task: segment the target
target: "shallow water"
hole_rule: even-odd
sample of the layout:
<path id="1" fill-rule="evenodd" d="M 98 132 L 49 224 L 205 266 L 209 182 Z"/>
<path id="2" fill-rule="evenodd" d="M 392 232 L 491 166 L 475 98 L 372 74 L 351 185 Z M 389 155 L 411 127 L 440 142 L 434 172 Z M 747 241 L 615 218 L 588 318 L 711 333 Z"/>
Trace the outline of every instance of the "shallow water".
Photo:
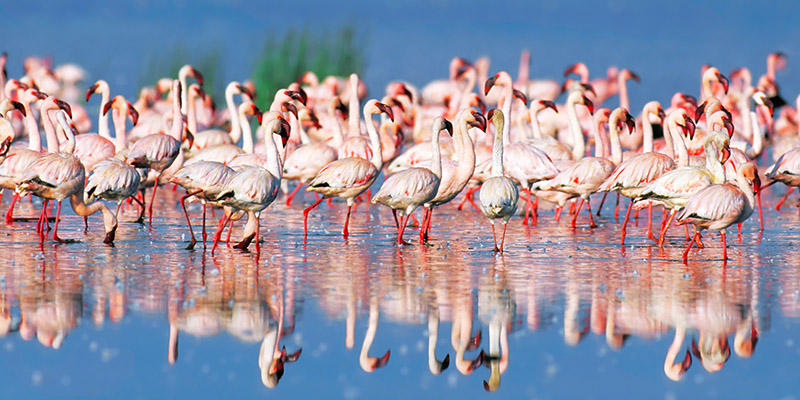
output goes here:
<path id="1" fill-rule="evenodd" d="M 409 246 L 395 246 L 392 216 L 386 207 L 361 204 L 353 214 L 349 239 L 340 234 L 346 208 L 341 202 L 312 211 L 307 244 L 303 243 L 301 210 L 313 200 L 311 194 L 287 208 L 281 198 L 261 216 L 261 257 L 222 246 L 212 255 L 209 250 L 184 251 L 188 238 L 176 191 L 160 190 L 153 226 L 122 222 L 114 248 L 104 245 L 101 217 L 89 218 L 89 232 L 66 205 L 59 235 L 79 243 L 39 245 L 32 221 L 0 226 L 4 262 L 0 270 L 0 355 L 0 395 L 4 398 L 143 398 L 289 395 L 304 398 L 433 398 L 483 395 L 485 380 L 507 398 L 800 398 L 796 369 L 800 366 L 800 259 L 791 246 L 800 236 L 795 208 L 773 209 L 784 188 L 775 186 L 764 193 L 765 232 L 759 233 L 756 215 L 745 223 L 740 237 L 730 228 L 727 264 L 722 261 L 718 234 L 704 234 L 705 249 L 690 252 L 688 264 L 682 264 L 683 228 L 673 228 L 663 252 L 644 236 L 645 212 L 632 225 L 622 248 L 611 195 L 592 230 L 584 210 L 573 230 L 566 212 L 559 223 L 552 222 L 553 212 L 542 206 L 538 227 L 527 227 L 516 217 L 509 224 L 505 254 L 493 255 L 489 223 L 475 210 L 447 205 L 434 213 L 431 247 L 416 245 L 416 227 L 405 231 Z M 303 349 L 297 361 L 284 363 L 285 373 L 275 388 L 264 386 L 260 365 L 266 365 L 278 331 L 288 354 Z M 687 329 L 686 340 L 674 347 L 681 362 L 694 341 L 698 344 L 689 369 L 678 383 L 668 379 L 663 366 L 677 327 Z M 371 331 L 375 339 L 365 355 L 380 357 L 390 350 L 386 365 L 368 373 L 376 359 L 359 361 L 365 337 Z M 25 201 L 18 208 L 18 216 L 35 216 L 41 205 Z M 436 359 L 449 357 L 449 367 L 436 376 Z M 484 367 L 469 368 L 483 350 Z M 188 209 L 199 227 L 199 204 Z M 133 220 L 135 210 L 125 209 L 122 221 Z M 480 344 L 465 350 L 480 331 Z M 238 240 L 241 221 L 232 235 Z M 258 360 L 264 343 L 264 363 Z"/>

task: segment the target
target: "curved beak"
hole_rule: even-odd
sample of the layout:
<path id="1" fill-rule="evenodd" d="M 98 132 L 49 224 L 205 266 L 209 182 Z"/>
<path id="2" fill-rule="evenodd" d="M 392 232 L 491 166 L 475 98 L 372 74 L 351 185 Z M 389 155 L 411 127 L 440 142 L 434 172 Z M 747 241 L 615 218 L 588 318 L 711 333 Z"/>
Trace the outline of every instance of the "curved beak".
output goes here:
<path id="1" fill-rule="evenodd" d="M 484 95 L 488 95 L 489 92 L 494 85 L 498 77 L 496 75 L 487 79 L 484 86 Z"/>
<path id="2" fill-rule="evenodd" d="M 594 106 L 592 102 L 585 96 L 582 96 L 584 104 L 592 115 L 594 114 Z"/>
<path id="3" fill-rule="evenodd" d="M 731 154 L 730 148 L 726 146 L 720 150 L 720 161 L 723 165 L 730 158 Z"/>
<path id="4" fill-rule="evenodd" d="M 657 113 L 660 120 L 662 124 L 666 117 L 666 115 L 664 111 L 660 106 L 657 110 Z M 649 122 L 648 120 L 647 122 Z"/>
<path id="5" fill-rule="evenodd" d="M 522 92 L 516 89 L 512 89 L 512 96 L 520 100 L 527 106 L 528 100 L 526 95 Z"/>
<path id="6" fill-rule="evenodd" d="M 85 97 L 86 101 L 88 102 L 90 98 L 95 92 L 99 85 L 96 83 L 87 89 Z"/>
<path id="7" fill-rule="evenodd" d="M 390 356 L 390 350 L 386 350 L 388 351 L 380 358 L 376 358 L 373 363 L 371 367 L 373 371 L 379 368 L 384 366 L 388 363 Z"/>
<path id="8" fill-rule="evenodd" d="M 57 99 L 55 101 L 56 103 L 59 107 L 60 108 L 65 111 L 70 118 L 72 118 L 72 114 L 71 107 L 67 102 Z"/>
<path id="9" fill-rule="evenodd" d="M 699 105 L 695 110 L 694 121 L 699 121 L 702 117 L 705 111 L 705 107 L 707 106 L 707 101 L 705 101 Z"/>
<path id="10" fill-rule="evenodd" d="M 200 85 L 203 85 L 204 79 L 203 75 L 196 69 L 193 66 L 191 69 L 191 75 L 197 80 Z"/>
<path id="11" fill-rule="evenodd" d="M 106 115 L 111 108 L 112 108 L 114 103 L 114 99 L 107 101 L 106 103 L 103 107 L 103 115 Z"/>
<path id="12" fill-rule="evenodd" d="M 729 80 L 725 76 L 718 72 L 717 71 L 716 76 L 719 82 L 723 87 L 725 95 L 726 94 L 728 93 L 729 84 Z"/>
<path id="13" fill-rule="evenodd" d="M 759 176 L 757 172 L 756 173 L 753 179 L 754 194 L 758 194 L 760 190 L 761 186 L 761 181 Z M 753 341 L 753 346 L 755 345 L 755 341 L 757 341 L 757 335 L 754 330 L 752 334 L 754 338 Z"/>
<path id="14" fill-rule="evenodd" d="M 684 118 L 684 125 L 682 125 L 683 129 L 690 139 L 690 140 L 694 138 L 694 134 L 696 129 L 696 125 L 694 121 L 689 117 L 685 113 Z"/>
<path id="15" fill-rule="evenodd" d="M 552 101 L 550 100 L 539 100 L 540 105 L 541 105 L 545 108 L 549 108 L 556 112 L 557 113 L 558 112 L 556 104 Z"/>
<path id="16" fill-rule="evenodd" d="M 635 119 L 632 115 L 626 112 L 626 122 L 628 127 L 629 133 L 629 134 L 633 134 L 635 131 L 636 124 Z"/>
<path id="17" fill-rule="evenodd" d="M 11 137 L 6 137 L 0 145 L 0 156 L 6 156 L 10 148 L 11 141 Z"/>
<path id="18" fill-rule="evenodd" d="M 286 102 L 282 104 L 283 109 L 288 112 L 289 112 L 295 116 L 296 119 L 298 116 L 298 111 L 295 105 L 290 102 Z"/>
<path id="19" fill-rule="evenodd" d="M 476 111 L 472 111 L 472 114 L 475 119 L 474 121 L 470 121 L 468 124 L 471 126 L 479 128 L 481 131 L 485 132 L 487 127 L 487 120 L 485 116 L 483 114 Z"/>
<path id="20" fill-rule="evenodd" d="M 114 226 L 106 235 L 103 241 L 104 244 L 112 245 L 113 247 L 113 243 L 115 239 L 115 233 L 118 225 L 114 225 Z"/>
<path id="21" fill-rule="evenodd" d="M 639 75 L 632 71 L 626 69 L 627 72 L 629 77 L 633 80 L 637 82 L 640 82 L 640 78 Z"/>
<path id="22" fill-rule="evenodd" d="M 133 107 L 133 105 L 128 102 L 128 114 L 130 115 L 133 125 L 135 125 L 138 123 L 139 115 L 138 111 Z"/>
<path id="23" fill-rule="evenodd" d="M 376 105 L 379 110 L 387 115 L 390 119 L 390 120 L 394 121 L 394 117 L 392 109 L 387 105 L 383 103 L 377 101 Z"/>
<path id="24" fill-rule="evenodd" d="M 307 100 L 308 98 L 306 93 L 302 88 L 298 88 L 298 90 L 287 90 L 285 94 L 293 99 L 298 101 L 302 104 L 305 105 L 307 104 Z"/>
<path id="25" fill-rule="evenodd" d="M 21 103 L 12 100 L 10 103 L 14 109 L 20 111 L 23 116 L 26 116 L 26 111 L 24 107 Z"/>
<path id="26" fill-rule="evenodd" d="M 451 122 L 445 119 L 444 122 L 444 129 L 447 130 L 448 133 L 452 138 L 453 134 L 453 126 Z"/>
<path id="27" fill-rule="evenodd" d="M 282 145 L 285 147 L 289 139 L 291 131 L 291 125 L 283 118 L 279 118 L 280 120 L 280 125 L 281 129 L 279 133 L 282 139 Z"/>

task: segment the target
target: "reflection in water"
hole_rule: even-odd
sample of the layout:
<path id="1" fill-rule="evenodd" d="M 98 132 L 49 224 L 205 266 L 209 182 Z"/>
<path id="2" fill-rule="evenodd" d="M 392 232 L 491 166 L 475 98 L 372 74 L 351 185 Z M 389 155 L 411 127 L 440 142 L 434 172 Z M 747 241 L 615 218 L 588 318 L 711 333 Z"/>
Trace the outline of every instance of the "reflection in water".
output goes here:
<path id="1" fill-rule="evenodd" d="M 114 324 L 140 314 L 165 315 L 169 326 L 167 357 L 170 364 L 179 363 L 179 336 L 207 337 L 226 333 L 245 343 L 260 343 L 258 353 L 247 356 L 266 387 L 274 388 L 287 370 L 301 370 L 310 356 L 302 357 L 302 332 L 320 329 L 313 324 L 327 322 L 299 319 L 310 306 L 322 311 L 329 321 L 344 321 L 344 344 L 332 334 L 337 345 L 355 352 L 359 336 L 356 327 L 359 320 L 367 323 L 357 362 L 366 373 L 390 364 L 390 329 L 378 327 L 387 323 L 417 326 L 428 334 L 426 359 L 417 366 L 436 377 L 451 366 L 461 375 L 477 374 L 487 392 L 500 389 L 501 377 L 513 367 L 509 338 L 516 331 L 558 331 L 566 346 L 578 346 L 593 334 L 601 337 L 612 351 L 632 351 L 625 346 L 632 336 L 647 340 L 670 336 L 674 339 L 663 350 L 665 376 L 680 381 L 694 362 L 710 373 L 720 371 L 732 356 L 750 358 L 768 326 L 770 296 L 774 296 L 782 316 L 800 318 L 799 273 L 793 252 L 777 252 L 767 269 L 761 257 L 743 255 L 741 245 L 733 248 L 741 265 L 724 267 L 714 260 L 683 265 L 675 254 L 650 258 L 652 246 L 629 247 L 625 257 L 617 257 L 616 246 L 587 248 L 585 233 L 549 226 L 520 240 L 509 243 L 506 255 L 493 256 L 476 245 L 481 240 L 466 230 L 463 241 L 439 242 L 433 247 L 395 247 L 382 234 L 367 235 L 366 219 L 383 222 L 381 213 L 358 211 L 354 218 L 354 237 L 369 235 L 363 241 L 310 237 L 307 246 L 266 234 L 260 262 L 253 255 L 225 249 L 216 255 L 178 250 L 182 245 L 168 222 L 166 230 L 153 232 L 122 225 L 134 242 L 111 248 L 93 244 L 45 246 L 41 252 L 32 250 L 25 238 L 9 246 L 5 264 L 0 267 L 0 336 L 18 335 L 25 341 L 36 338 L 43 346 L 60 349 L 88 312 L 93 325 Z M 618 234 L 611 229 L 597 234 L 599 243 Z M 464 226 L 478 226 L 481 218 L 465 215 Z M 154 243 L 146 253 L 135 248 L 149 238 Z M 296 215 L 284 223 L 296 228 L 300 222 Z M 177 225 L 181 217 L 177 213 L 168 221 Z M 454 215 L 453 210 L 442 212 L 444 219 Z M 329 214 L 342 212 L 334 207 Z"/>

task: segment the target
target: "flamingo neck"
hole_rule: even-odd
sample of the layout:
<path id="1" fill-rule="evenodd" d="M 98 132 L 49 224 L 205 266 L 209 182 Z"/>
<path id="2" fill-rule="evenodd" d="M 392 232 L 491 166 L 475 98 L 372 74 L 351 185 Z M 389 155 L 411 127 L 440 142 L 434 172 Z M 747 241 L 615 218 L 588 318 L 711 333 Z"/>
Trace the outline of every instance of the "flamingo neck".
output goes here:
<path id="1" fill-rule="evenodd" d="M 529 113 L 530 118 L 531 122 L 531 130 L 533 138 L 537 140 L 542 140 L 543 136 L 541 131 L 541 127 L 539 123 L 538 116 L 539 110 L 534 107 L 531 107 Z"/>
<path id="2" fill-rule="evenodd" d="M 455 139 L 454 143 L 457 160 L 457 166 L 456 175 L 460 178 L 459 182 L 466 182 L 470 179 L 474 172 L 475 162 L 476 157 L 473 143 L 469 134 L 469 126 L 466 121 L 463 112 L 458 120 L 458 124 L 454 133 Z"/>
<path id="3" fill-rule="evenodd" d="M 197 128 L 197 119 L 196 106 L 195 102 L 198 97 L 194 95 L 190 95 L 188 99 L 187 116 L 187 126 L 188 130 L 194 134 L 198 133 Z"/>
<path id="4" fill-rule="evenodd" d="M 606 142 L 606 138 L 607 134 L 604 128 L 604 122 L 600 119 L 597 124 L 594 125 L 593 135 L 595 143 L 595 157 L 606 157 L 606 147 L 605 149 Z M 610 122 L 609 125 L 610 128 Z"/>
<path id="5" fill-rule="evenodd" d="M 367 129 L 370 139 L 371 146 L 372 150 L 372 159 L 370 160 L 375 167 L 379 170 L 382 168 L 382 147 L 379 134 L 376 129 L 372 120 L 373 113 L 364 110 L 364 115 Z"/>
<path id="6" fill-rule="evenodd" d="M 651 122 L 650 121 L 650 116 L 651 112 L 649 110 L 645 110 L 642 114 L 642 118 L 643 142 L 642 153 L 650 153 L 654 151 L 654 136 Z"/>
<path id="7" fill-rule="evenodd" d="M 111 140 L 109 124 L 109 117 L 107 113 L 103 113 L 105 104 L 110 100 L 110 94 L 106 87 L 103 87 L 101 94 L 101 101 L 99 109 L 98 126 L 98 134 L 102 137 Z"/>
<path id="8" fill-rule="evenodd" d="M 664 371 L 666 375 L 670 377 L 674 376 L 675 372 L 671 372 L 675 366 L 674 362 L 678 354 L 682 349 L 682 345 L 685 337 L 686 331 L 685 327 L 678 325 L 675 329 L 675 333 L 673 341 L 669 348 L 665 359 L 664 366 Z"/>
<path id="9" fill-rule="evenodd" d="M 521 53 L 519 69 L 517 81 L 517 85 L 526 85 L 529 79 L 530 67 L 530 52 L 526 50 Z"/>
<path id="10" fill-rule="evenodd" d="M 620 106 L 626 109 L 626 110 L 630 110 L 630 105 L 627 86 L 627 80 L 624 73 L 620 72 L 618 75 L 618 84 L 619 98 Z"/>
<path id="11" fill-rule="evenodd" d="M 438 315 L 433 315 L 428 317 L 428 362 L 429 370 L 434 374 L 439 374 L 441 371 L 441 365 L 436 358 L 436 349 L 438 337 L 439 323 Z"/>
<path id="12" fill-rule="evenodd" d="M 179 74 L 179 80 L 181 84 L 180 101 L 181 99 L 180 110 L 181 114 L 188 116 L 188 92 L 187 79 L 187 75 L 184 71 L 184 69 L 182 69 Z"/>
<path id="13" fill-rule="evenodd" d="M 502 138 L 505 145 L 511 144 L 510 132 L 511 126 L 511 112 L 513 97 L 513 89 L 511 85 L 508 85 L 505 89 L 503 100 L 502 109 L 504 117 L 504 123 L 502 131 L 503 135 Z"/>
<path id="14" fill-rule="evenodd" d="M 469 95 L 472 91 L 476 84 L 477 80 L 477 73 L 474 68 L 470 68 L 465 74 L 466 83 L 463 87 L 463 89 L 460 94 L 460 100 L 458 106 L 453 115 L 457 114 L 459 110 L 460 110 L 468 106 L 464 103 L 466 103 Z"/>
<path id="15" fill-rule="evenodd" d="M 267 171 L 275 178 L 280 179 L 282 175 L 282 170 L 280 158 L 275 141 L 275 134 L 277 130 L 279 122 L 276 118 L 268 122 L 270 123 L 265 128 L 265 137 L 264 137 Z M 249 133 L 245 131 L 244 134 L 248 135 Z M 252 141 L 252 135 L 251 137 L 251 143 Z"/>
<path id="16" fill-rule="evenodd" d="M 182 102 L 178 96 L 181 95 L 173 90 L 173 122 L 170 133 L 172 137 L 180 142 L 182 138 L 182 135 L 184 127 L 184 123 L 183 118 L 184 112 L 182 112 L 181 107 L 186 105 L 186 102 Z M 185 91 L 185 85 L 184 88 Z"/>
<path id="17" fill-rule="evenodd" d="M 611 160 L 614 165 L 618 165 L 622 163 L 623 159 L 620 140 L 619 136 L 618 119 L 617 115 L 612 115 L 612 117 L 609 121 L 609 126 L 608 133 L 610 137 L 611 151 Z"/>
<path id="18" fill-rule="evenodd" d="M 708 133 L 708 135 L 704 144 L 704 148 L 706 159 L 706 168 L 714 175 L 713 183 L 718 184 L 726 181 L 725 169 L 719 159 L 718 150 L 714 146 L 712 138 L 715 133 L 718 134 L 725 135 L 720 132 L 713 131 Z"/>
<path id="19" fill-rule="evenodd" d="M 38 124 L 31 109 L 31 104 L 28 102 L 24 102 L 23 106 L 26 112 L 24 119 L 24 124 L 29 137 L 29 144 L 28 148 L 33 151 L 42 152 L 40 130 L 39 132 Z"/>
<path id="20" fill-rule="evenodd" d="M 677 123 L 672 118 L 668 125 L 668 132 L 672 139 L 673 144 L 675 147 L 678 157 L 677 166 L 687 166 L 689 162 L 688 150 L 685 142 L 682 136 L 678 130 Z"/>
<path id="21" fill-rule="evenodd" d="M 755 196 L 752 188 L 750 184 L 743 175 L 741 168 L 736 175 L 736 181 L 738 188 L 742 191 L 746 198 L 749 209 L 752 210 L 755 204 Z"/>
<path id="22" fill-rule="evenodd" d="M 236 118 L 237 113 L 237 109 L 234 100 L 234 94 L 235 88 L 231 88 L 230 90 L 226 90 L 225 94 L 226 104 L 230 118 L 231 125 L 229 134 L 233 143 L 237 145 L 242 135 L 241 126 L 239 118 Z"/>
<path id="23" fill-rule="evenodd" d="M 503 136 L 504 124 L 505 126 L 504 120 L 500 122 L 495 122 L 496 129 L 493 146 L 493 154 L 492 173 L 492 177 L 504 176 L 503 155 L 504 140 Z M 498 118 L 496 114 L 494 118 Z"/>
<path id="24" fill-rule="evenodd" d="M 252 130 L 249 122 L 245 113 L 240 111 L 237 118 L 239 121 L 242 138 L 243 138 L 242 149 L 245 153 L 250 154 L 254 153 L 254 143 L 253 139 Z M 265 135 L 264 139 L 265 143 L 272 141 L 270 135 Z M 269 148 L 267 147 L 267 154 L 269 154 Z M 274 146 L 274 140 L 273 143 Z"/>
<path id="25" fill-rule="evenodd" d="M 376 335 L 378 325 L 379 315 L 378 305 L 376 301 L 372 300 L 370 307 L 368 327 L 361 349 L 359 357 L 359 363 L 363 370 L 368 371 L 372 371 L 372 365 L 370 365 L 369 355 L 369 351 Z"/>
<path id="26" fill-rule="evenodd" d="M 441 153 L 439 144 L 440 140 L 440 135 L 442 126 L 438 124 L 434 124 L 432 136 L 432 155 L 431 170 L 435 176 L 441 179 L 442 174 Z"/>
<path id="27" fill-rule="evenodd" d="M 358 87 L 358 78 L 353 75 L 350 80 L 351 94 L 349 101 L 348 133 L 348 137 L 356 137 L 360 136 L 360 120 L 358 110 L 359 110 Z M 367 118 L 367 128 L 371 124 L 371 120 Z"/>
<path id="28" fill-rule="evenodd" d="M 576 108 L 576 102 L 574 101 L 568 101 L 566 109 L 567 108 L 569 128 L 572 132 L 573 140 L 572 156 L 574 160 L 578 160 L 584 157 L 585 153 L 585 144 L 583 135 L 577 115 Z"/>
<path id="29" fill-rule="evenodd" d="M 755 109 L 747 113 L 750 118 L 751 129 L 752 135 L 752 152 L 748 156 L 753 159 L 758 157 L 762 153 L 764 145 L 763 142 L 764 140 L 762 131 L 758 121 L 757 115 Z"/>
<path id="30" fill-rule="evenodd" d="M 332 137 L 332 141 L 331 145 L 335 148 L 339 148 L 343 142 L 343 138 L 340 120 L 337 116 L 335 111 L 330 114 L 330 123 L 333 136 Z"/>
<path id="31" fill-rule="evenodd" d="M 118 110 L 114 109 L 112 117 L 114 123 L 115 131 L 115 149 L 117 153 L 123 151 L 128 145 L 127 137 L 126 132 L 126 121 L 127 115 L 123 113 Z"/>
<path id="32" fill-rule="evenodd" d="M 290 118 L 290 123 L 292 126 L 292 131 L 296 130 L 299 134 L 300 144 L 307 144 L 312 142 L 306 131 L 301 121 L 292 114 L 289 118 Z"/>
<path id="33" fill-rule="evenodd" d="M 54 110 L 54 108 L 43 107 L 40 111 L 41 118 L 45 131 L 47 147 L 47 152 L 58 152 L 59 150 L 58 139 L 56 131 L 49 113 L 50 110 Z"/>

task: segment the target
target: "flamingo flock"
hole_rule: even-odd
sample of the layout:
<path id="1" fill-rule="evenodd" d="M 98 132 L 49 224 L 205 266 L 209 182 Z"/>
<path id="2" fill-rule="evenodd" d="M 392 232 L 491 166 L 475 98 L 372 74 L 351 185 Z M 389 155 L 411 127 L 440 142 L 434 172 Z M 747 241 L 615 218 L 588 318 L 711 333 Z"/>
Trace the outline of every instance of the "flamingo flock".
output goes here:
<path id="1" fill-rule="evenodd" d="M 50 231 L 49 201 L 58 202 L 52 239 L 61 242 L 58 232 L 61 201 L 68 199 L 77 214 L 85 217 L 102 212 L 106 243 L 113 244 L 123 205 L 137 203 L 140 223 L 152 225 L 157 187 L 176 184 L 187 191 L 181 199 L 193 249 L 197 243 L 185 202 L 197 198 L 203 207 L 202 242 L 206 249 L 206 208 L 224 209 L 213 238 L 213 253 L 227 227 L 229 241 L 234 222 L 246 217 L 244 233 L 236 248 L 246 251 L 253 240 L 259 255 L 259 217 L 284 192 L 288 205 L 304 185 L 317 199 L 303 210 L 304 240 L 320 226 L 309 223 L 308 214 L 325 200 L 342 199 L 348 204 L 342 235 L 348 238 L 351 216 L 358 202 L 380 203 L 392 209 L 399 246 L 409 244 L 402 239 L 407 226 L 418 226 L 421 246 L 430 242 L 433 210 L 459 197 L 485 215 L 491 225 L 495 252 L 503 252 L 507 225 L 519 214 L 523 224 L 538 225 L 540 201 L 556 204 L 555 221 L 568 205 L 572 228 L 577 227 L 584 203 L 588 212 L 588 229 L 602 229 L 593 218 L 592 197 L 617 196 L 629 198 L 619 242 L 624 245 L 631 212 L 648 209 L 647 236 L 663 248 L 671 222 L 686 226 L 685 262 L 694 244 L 702 248 L 701 233 L 706 228 L 721 232 L 723 259 L 727 259 L 725 229 L 746 221 L 760 204 L 759 191 L 778 182 L 793 188 L 800 186 L 800 95 L 795 110 L 786 105 L 776 117 L 773 105 L 783 103 L 775 73 L 787 63 L 782 53 L 769 55 L 766 74 L 754 81 L 748 68 L 738 68 L 726 76 L 714 66 L 703 66 L 699 95 L 675 92 L 666 108 L 657 101 L 648 101 L 637 118 L 631 108 L 626 82 L 646 79 L 627 69 L 609 68 L 607 76 L 590 80 L 588 67 L 581 62 L 565 68 L 564 76 L 579 75 L 563 82 L 529 79 L 529 53 L 523 52 L 518 79 L 503 70 L 490 76 L 488 58 L 472 63 L 460 57 L 451 60 L 448 77 L 420 88 L 403 81 L 389 82 L 382 97 L 365 100 L 366 88 L 358 75 L 320 79 L 310 71 L 274 94 L 269 110 L 260 111 L 253 102 L 256 95 L 248 83 L 230 82 L 225 89 L 226 108 L 218 110 L 202 87 L 203 75 L 190 65 L 182 67 L 177 78 L 162 78 L 152 87 L 144 87 L 133 105 L 100 79 L 85 92 L 85 101 L 100 93 L 97 133 L 87 133 L 92 125 L 73 85 L 82 78 L 55 73 L 47 61 L 31 57 L 25 60 L 25 74 L 14 80 L 2 75 L 0 98 L 0 186 L 15 193 L 6 214 L 6 223 L 24 223 L 28 220 L 14 217 L 14 205 L 21 196 L 34 195 L 44 200 L 36 228 L 42 244 Z M 653 208 L 665 209 L 658 237 L 652 233 Z M 770 152 L 775 163 L 762 171 L 766 182 L 762 187 L 758 160 Z M 118 202 L 114 213 L 102 201 Z M 495 223 L 504 225 L 498 243 Z M 619 106 L 613 106 L 612 96 L 619 95 Z M 254 133 L 250 117 L 259 121 Z M 45 147 L 38 127 L 45 129 Z M 116 133 L 112 138 L 109 117 Z"/>

